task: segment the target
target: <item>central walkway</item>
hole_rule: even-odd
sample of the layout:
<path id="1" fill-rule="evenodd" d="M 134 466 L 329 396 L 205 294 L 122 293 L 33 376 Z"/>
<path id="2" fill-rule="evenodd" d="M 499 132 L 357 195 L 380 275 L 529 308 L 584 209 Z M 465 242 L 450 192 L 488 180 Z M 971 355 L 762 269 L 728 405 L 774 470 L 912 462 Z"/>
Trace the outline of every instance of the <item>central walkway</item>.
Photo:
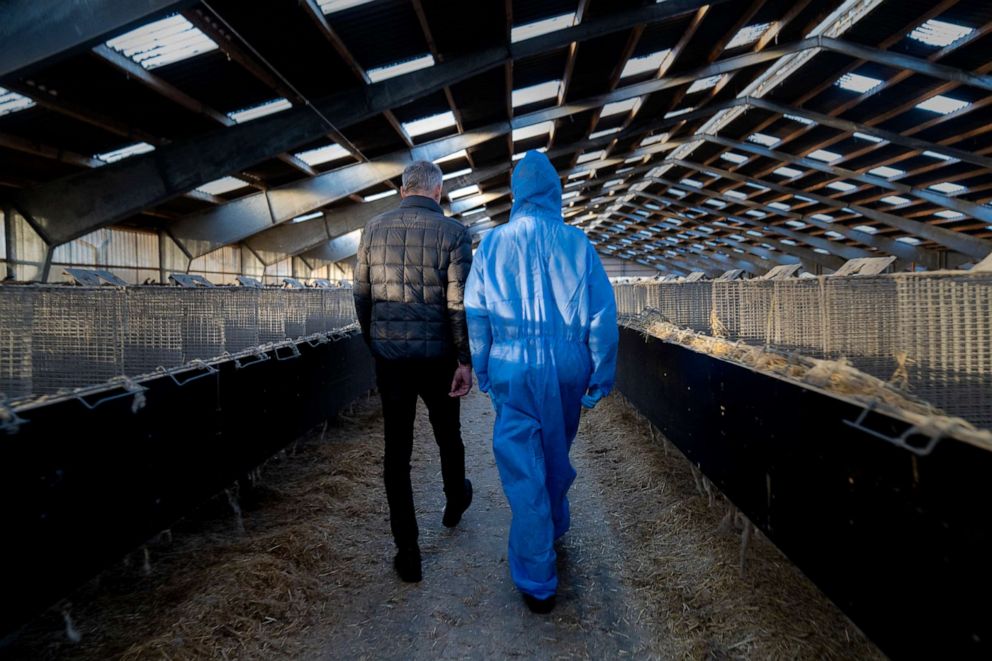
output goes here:
<path id="1" fill-rule="evenodd" d="M 348 657 L 391 658 L 541 657 L 548 658 L 585 657 L 602 658 L 634 653 L 641 648 L 640 635 L 629 625 L 631 599 L 617 573 L 619 541 L 613 538 L 598 495 L 584 471 L 580 457 L 576 464 L 579 475 L 572 492 L 573 528 L 559 544 L 560 589 L 558 607 L 550 616 L 536 616 L 528 611 L 509 577 L 506 549 L 510 512 L 501 488 L 491 449 L 492 408 L 486 396 L 475 392 L 463 401 L 462 417 L 468 475 L 475 487 L 475 501 L 458 528 L 450 531 L 441 525 L 442 494 L 439 460 L 425 409 L 421 405 L 416 424 L 413 475 L 424 560 L 424 580 L 420 584 L 404 585 L 391 575 L 387 556 L 382 559 L 382 580 L 369 586 L 359 603 L 340 605 L 346 611 L 344 624 L 336 628 L 321 655 L 327 659 Z M 580 435 L 576 446 L 589 442 Z"/>
<path id="2" fill-rule="evenodd" d="M 873 659 L 881 655 L 806 578 L 761 535 L 753 539 L 746 552 L 747 571 L 740 572 L 740 527 L 721 525 L 727 505 L 718 494 L 706 495 L 687 462 L 616 397 L 584 415 L 572 455 L 579 476 L 571 492 L 573 527 L 560 544 L 560 589 L 557 609 L 547 617 L 529 613 L 510 579 L 505 552 L 510 515 L 492 458 L 491 432 L 494 415 L 487 398 L 476 391 L 465 400 L 462 415 L 468 474 L 475 484 L 475 502 L 454 531 L 441 526 L 442 492 L 439 459 L 424 409 L 418 411 L 413 471 L 425 575 L 421 584 L 402 584 L 391 567 L 393 549 L 382 482 L 382 417 L 375 397 L 357 403 L 353 412 L 315 432 L 263 468 L 261 483 L 241 501 L 244 519 L 236 519 L 223 495 L 209 502 L 158 541 L 105 572 L 69 598 L 80 643 L 68 643 L 61 613 L 56 609 L 36 619 L 11 647 L 0 646 L 0 658 L 90 661 L 109 659 L 288 659 L 619 658 L 732 658 Z"/>

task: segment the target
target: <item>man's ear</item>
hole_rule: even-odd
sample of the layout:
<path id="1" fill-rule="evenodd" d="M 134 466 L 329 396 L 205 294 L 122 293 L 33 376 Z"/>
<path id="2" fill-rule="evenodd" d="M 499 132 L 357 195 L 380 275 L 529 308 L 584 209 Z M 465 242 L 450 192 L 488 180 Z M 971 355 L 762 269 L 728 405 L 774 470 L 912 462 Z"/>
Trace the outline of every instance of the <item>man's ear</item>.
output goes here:
<path id="1" fill-rule="evenodd" d="M 439 185 L 435 190 L 434 198 L 439 204 L 440 202 L 443 191 L 443 185 Z"/>

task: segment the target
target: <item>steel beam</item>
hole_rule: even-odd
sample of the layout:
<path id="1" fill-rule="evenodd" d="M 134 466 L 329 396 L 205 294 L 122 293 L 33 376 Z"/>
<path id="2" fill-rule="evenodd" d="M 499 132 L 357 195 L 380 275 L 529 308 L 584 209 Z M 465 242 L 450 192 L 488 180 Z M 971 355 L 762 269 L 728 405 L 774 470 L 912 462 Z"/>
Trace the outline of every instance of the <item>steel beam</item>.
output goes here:
<path id="1" fill-rule="evenodd" d="M 957 211 L 987 222 L 992 222 L 992 209 L 976 203 L 942 194 L 928 189 L 921 189 L 901 184 L 879 176 L 859 172 L 836 166 L 811 158 L 770 149 L 755 144 L 712 135 L 703 135 L 698 137 L 709 142 L 749 152 L 756 155 L 797 165 L 842 178 L 847 179 L 909 195 L 938 206 Z"/>
<path id="2" fill-rule="evenodd" d="M 176 11 L 195 4 L 194 0 L 53 0 L 6 0 L 0 4 L 0 79 L 22 77 L 61 58 L 67 57 L 166 13 Z"/>
<path id="3" fill-rule="evenodd" d="M 207 212 L 178 220 L 169 228 L 176 238 L 184 243 L 194 256 L 202 256 L 222 246 L 242 240 L 263 230 L 296 217 L 402 174 L 406 166 L 416 160 L 435 160 L 486 141 L 510 129 L 506 122 L 493 128 L 474 131 L 437 140 L 369 162 L 357 163 L 314 177 L 246 196 Z"/>
<path id="4" fill-rule="evenodd" d="M 856 247 L 846 246 L 837 242 L 813 236 L 784 227 L 769 224 L 756 219 L 741 215 L 732 214 L 719 209 L 709 208 L 702 205 L 694 205 L 677 198 L 671 199 L 640 192 L 642 196 L 659 200 L 697 211 L 710 214 L 777 233 L 788 238 L 801 241 L 815 248 L 823 249 L 846 260 L 874 256 L 872 253 Z M 724 200 L 751 208 L 774 211 L 782 211 L 745 200 L 740 200 L 703 188 L 694 190 L 707 197 Z M 662 178 L 657 178 L 653 180 L 670 187 L 679 186 L 675 182 Z M 782 214 L 789 218 L 788 212 Z"/>
<path id="5" fill-rule="evenodd" d="M 851 205 L 839 200 L 812 192 L 795 189 L 764 180 L 753 179 L 727 170 L 679 159 L 672 163 L 700 172 L 710 171 L 730 180 L 745 183 L 752 181 L 782 194 L 801 195 L 835 209 L 849 209 L 875 221 L 936 242 L 950 248 L 946 242 L 957 243 L 955 236 L 945 236 L 949 234 L 969 238 L 957 232 L 857 205 Z M 822 229 L 833 230 L 863 244 L 907 260 L 919 263 L 932 270 L 941 268 L 940 256 L 936 251 L 903 243 L 887 237 L 866 233 L 838 224 L 828 223 L 813 218 L 811 213 L 796 218 Z M 769 207 L 762 207 L 773 213 L 784 215 L 791 213 Z M 992 242 L 975 239 L 989 245 L 985 253 L 992 252 Z M 943 242 L 930 237 L 939 235 Z M 932 235 L 924 236 L 924 231 Z M 969 251 L 961 254 L 969 255 Z"/>

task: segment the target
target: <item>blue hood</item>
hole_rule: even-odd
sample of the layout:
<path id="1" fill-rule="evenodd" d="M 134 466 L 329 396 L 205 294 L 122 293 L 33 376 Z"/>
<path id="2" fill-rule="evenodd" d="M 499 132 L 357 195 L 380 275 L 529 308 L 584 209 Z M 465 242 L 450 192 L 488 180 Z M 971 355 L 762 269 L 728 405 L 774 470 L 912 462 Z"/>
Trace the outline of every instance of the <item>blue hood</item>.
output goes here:
<path id="1" fill-rule="evenodd" d="M 549 214 L 561 220 L 562 192 L 560 180 L 556 171 L 547 156 L 541 152 L 529 151 L 517 165 L 512 176 L 513 207 L 511 213 L 511 219 L 519 213 L 547 218 Z"/>

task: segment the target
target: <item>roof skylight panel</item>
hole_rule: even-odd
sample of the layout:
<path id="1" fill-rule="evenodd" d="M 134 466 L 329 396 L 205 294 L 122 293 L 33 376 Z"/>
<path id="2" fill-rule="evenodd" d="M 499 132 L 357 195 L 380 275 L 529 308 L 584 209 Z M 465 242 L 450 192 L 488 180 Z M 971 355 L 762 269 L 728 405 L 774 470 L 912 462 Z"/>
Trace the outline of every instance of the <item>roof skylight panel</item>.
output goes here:
<path id="1" fill-rule="evenodd" d="M 286 98 L 278 98 L 252 107 L 228 113 L 228 117 L 239 124 L 250 121 L 286 110 L 293 106 Z"/>
<path id="2" fill-rule="evenodd" d="M 880 166 L 867 171 L 870 174 L 890 179 L 903 176 L 907 172 L 888 166 Z"/>
<path id="3" fill-rule="evenodd" d="M 759 218 L 766 217 L 767 213 L 757 210 L 752 209 L 745 212 L 745 214 L 754 217 Z"/>
<path id="4" fill-rule="evenodd" d="M 512 104 L 514 108 L 551 99 L 557 99 L 562 89 L 562 80 L 551 80 L 545 82 L 514 90 L 512 93 Z"/>
<path id="5" fill-rule="evenodd" d="M 865 225 L 860 225 L 852 227 L 854 230 L 870 234 L 876 234 L 878 231 L 878 229 L 874 227 Z"/>
<path id="6" fill-rule="evenodd" d="M 415 137 L 426 134 L 450 128 L 456 126 L 456 121 L 452 111 L 447 111 L 438 114 L 403 123 L 403 127 L 411 137 Z"/>
<path id="7" fill-rule="evenodd" d="M 445 181 L 462 176 L 470 174 L 474 171 L 470 168 L 465 168 L 442 175 L 442 180 Z"/>
<path id="8" fill-rule="evenodd" d="M 0 116 L 2 116 L 33 107 L 35 103 L 32 99 L 10 91 L 0 87 Z"/>
<path id="9" fill-rule="evenodd" d="M 690 178 L 683 178 L 680 183 L 685 184 L 683 185 L 690 186 L 696 188 L 703 188 L 703 183 Z"/>
<path id="10" fill-rule="evenodd" d="M 959 219 L 964 217 L 964 214 L 960 212 L 951 210 L 943 210 L 934 214 L 938 217 L 946 219 L 953 220 Z"/>
<path id="11" fill-rule="evenodd" d="M 434 66 L 435 62 L 433 55 L 429 54 L 425 54 L 413 58 L 368 70 L 367 75 L 372 83 L 376 83 L 391 78 Z"/>
<path id="12" fill-rule="evenodd" d="M 641 101 L 640 97 L 633 98 L 604 105 L 600 116 L 603 117 L 630 112 L 632 111 L 636 112 L 640 105 Z"/>
<path id="13" fill-rule="evenodd" d="M 598 160 L 605 157 L 606 152 L 603 150 L 600 150 L 583 154 L 577 159 L 577 163 L 580 164 Z"/>
<path id="14" fill-rule="evenodd" d="M 434 163 L 440 165 L 440 164 L 464 158 L 464 159 L 468 159 L 468 155 L 467 151 L 463 149 L 443 157 L 435 160 Z"/>
<path id="15" fill-rule="evenodd" d="M 928 187 L 932 190 L 949 195 L 956 195 L 966 191 L 967 187 L 951 182 L 942 182 Z"/>
<path id="16" fill-rule="evenodd" d="M 515 43 L 536 37 L 562 29 L 572 27 L 576 21 L 576 13 L 572 12 L 513 27 L 511 31 L 511 42 Z"/>
<path id="17" fill-rule="evenodd" d="M 747 140 L 769 148 L 776 146 L 781 140 L 772 136 L 760 133 L 755 133 L 748 136 Z"/>
<path id="18" fill-rule="evenodd" d="M 741 200 L 747 199 L 747 195 L 741 191 L 733 190 L 728 190 L 723 193 L 726 196 Z"/>
<path id="19" fill-rule="evenodd" d="M 291 224 L 303 222 L 320 218 L 324 216 L 324 211 L 315 211 L 310 213 L 299 216 L 293 218 L 288 222 Z"/>
<path id="20" fill-rule="evenodd" d="M 477 194 L 481 192 L 477 184 L 473 184 L 468 186 L 454 190 L 448 193 L 448 197 L 452 200 Z"/>
<path id="21" fill-rule="evenodd" d="M 710 198 L 703 203 L 715 207 L 721 209 L 726 207 L 727 203 L 721 200 Z"/>
<path id="22" fill-rule="evenodd" d="M 790 205 L 780 202 L 772 202 L 767 205 L 770 208 L 776 209 L 782 211 L 787 211 L 791 209 Z M 793 220 L 789 222 L 794 222 Z"/>
<path id="23" fill-rule="evenodd" d="M 868 92 L 874 89 L 880 85 L 882 80 L 858 74 L 850 73 L 846 73 L 837 80 L 835 85 L 843 89 L 863 94 Z"/>
<path id="24" fill-rule="evenodd" d="M 908 244 L 913 245 L 918 245 L 922 242 L 917 237 L 904 236 L 906 237 L 900 237 L 895 240 Z"/>
<path id="25" fill-rule="evenodd" d="M 784 114 L 783 117 L 790 120 L 807 126 L 814 125 L 816 122 L 807 118 L 792 114 Z"/>
<path id="26" fill-rule="evenodd" d="M 768 29 L 772 23 L 758 23 L 741 28 L 726 46 L 728 50 L 752 44 L 758 40 Z"/>
<path id="27" fill-rule="evenodd" d="M 665 114 L 663 118 L 667 119 L 679 116 L 686 114 L 695 110 L 695 107 L 687 107 L 671 111 Z"/>
<path id="28" fill-rule="evenodd" d="M 326 15 L 341 11 L 372 2 L 372 0 L 317 0 L 317 3 L 322 12 Z"/>
<path id="29" fill-rule="evenodd" d="M 633 57 L 628 59 L 621 74 L 621 79 L 649 72 L 657 72 L 663 63 L 671 54 L 671 49 L 666 49 L 646 55 L 638 57 Z"/>
<path id="30" fill-rule="evenodd" d="M 669 135 L 668 133 L 663 133 L 659 134 L 656 134 L 643 139 L 639 144 L 640 147 L 644 147 L 662 142 L 668 139 Z"/>
<path id="31" fill-rule="evenodd" d="M 595 132 L 589 135 L 589 139 L 593 140 L 610 135 L 617 133 L 621 131 L 621 127 L 616 127 Z"/>
<path id="32" fill-rule="evenodd" d="M 901 205 L 910 203 L 912 201 L 909 199 L 901 196 L 895 195 L 890 195 L 892 196 L 887 196 L 880 199 L 881 202 L 892 205 Z"/>
<path id="33" fill-rule="evenodd" d="M 860 132 L 854 132 L 853 137 L 857 139 L 869 142 L 876 144 L 886 143 L 887 141 L 881 138 L 871 135 Z"/>
<path id="34" fill-rule="evenodd" d="M 145 25 L 106 42 L 107 46 L 149 70 L 183 60 L 216 49 L 218 45 L 181 15 L 177 14 Z"/>
<path id="35" fill-rule="evenodd" d="M 933 151 L 924 151 L 922 155 L 931 158 L 938 160 L 941 160 L 949 162 L 956 162 L 958 159 L 952 157 L 945 154 Z"/>
<path id="36" fill-rule="evenodd" d="M 732 152 L 723 152 L 720 157 L 724 160 L 726 160 L 736 164 L 740 164 L 748 160 L 748 156 Z"/>
<path id="37" fill-rule="evenodd" d="M 833 217 L 826 214 L 818 213 L 810 216 L 810 218 L 823 222 L 827 222 L 829 223 L 834 221 Z"/>
<path id="38" fill-rule="evenodd" d="M 909 38 L 934 47 L 945 47 L 975 32 L 972 28 L 934 19 L 930 19 L 910 32 Z"/>
<path id="39" fill-rule="evenodd" d="M 783 166 L 773 171 L 773 174 L 784 177 L 788 178 L 792 178 L 797 177 L 803 174 L 803 172 L 797 169 L 786 166 Z"/>
<path id="40" fill-rule="evenodd" d="M 837 181 L 827 184 L 827 189 L 828 188 L 842 192 L 848 192 L 855 189 L 856 186 L 848 182 L 844 181 Z"/>
<path id="41" fill-rule="evenodd" d="M 397 194 L 397 192 L 394 188 L 386 191 L 370 195 L 363 197 L 363 202 L 371 202 L 386 198 Z"/>
<path id="42" fill-rule="evenodd" d="M 719 74 L 695 80 L 690 86 L 687 91 L 687 94 L 691 94 L 713 88 L 721 81 L 725 74 Z"/>
<path id="43" fill-rule="evenodd" d="M 817 160 L 829 163 L 839 160 L 843 155 L 823 149 L 818 149 L 808 154 L 808 157 Z"/>
<path id="44" fill-rule="evenodd" d="M 965 101 L 942 95 L 937 95 L 916 105 L 916 108 L 939 114 L 944 115 L 959 111 L 970 106 L 970 102 Z"/>
<path id="45" fill-rule="evenodd" d="M 238 178 L 230 176 L 226 176 L 204 184 L 195 190 L 211 195 L 220 195 L 248 187 L 248 182 Z"/>
<path id="46" fill-rule="evenodd" d="M 137 155 L 153 151 L 155 147 L 147 143 L 142 142 L 131 145 L 109 152 L 96 155 L 93 157 L 106 163 L 112 163 Z"/>
<path id="47" fill-rule="evenodd" d="M 315 166 L 351 156 L 349 151 L 336 143 L 297 153 L 295 156 L 310 166 Z"/>
<path id="48" fill-rule="evenodd" d="M 554 127 L 554 122 L 547 121 L 512 130 L 512 140 L 515 142 L 543 135 L 550 134 Z"/>

